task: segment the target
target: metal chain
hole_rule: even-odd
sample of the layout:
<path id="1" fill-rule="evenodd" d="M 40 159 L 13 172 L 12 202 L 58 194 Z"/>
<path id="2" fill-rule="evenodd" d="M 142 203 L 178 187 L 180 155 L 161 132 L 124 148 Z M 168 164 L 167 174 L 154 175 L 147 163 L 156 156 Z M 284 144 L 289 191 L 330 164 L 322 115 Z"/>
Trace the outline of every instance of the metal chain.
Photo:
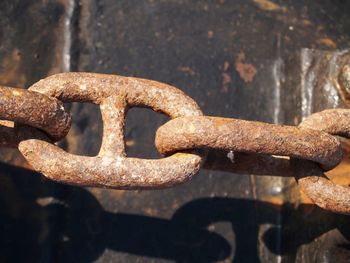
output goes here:
<path id="1" fill-rule="evenodd" d="M 57 141 L 65 137 L 70 129 L 71 121 L 70 115 L 64 108 L 62 102 L 54 98 L 46 96 L 40 93 L 17 88 L 0 87 L 0 110 L 2 119 L 13 121 L 17 123 L 23 124 L 43 130 L 52 140 Z M 0 126 L 1 141 L 0 144 L 2 146 L 16 147 L 20 141 L 27 137 L 32 135 L 23 129 L 17 130 L 9 128 L 7 123 L 2 121 L 3 126 Z M 36 136 L 42 136 L 32 129 L 30 133 L 36 133 Z"/>
<path id="2" fill-rule="evenodd" d="M 324 172 L 337 166 L 342 159 L 343 152 L 339 141 L 334 135 L 350 138 L 350 110 L 344 109 L 327 110 L 310 116 L 297 127 L 278 125 L 234 119 L 204 116 L 196 102 L 175 87 L 154 81 L 136 78 L 90 73 L 63 73 L 48 77 L 32 85 L 28 90 L 9 88 L 0 88 L 0 118 L 17 123 L 13 128 L 3 121 L 0 124 L 0 146 L 17 147 L 32 167 L 49 178 L 59 182 L 83 186 L 95 186 L 122 189 L 149 189 L 170 187 L 183 183 L 193 177 L 203 165 L 205 169 L 217 169 L 240 173 L 286 176 L 294 176 L 302 189 L 318 206 L 337 213 L 350 214 L 350 188 L 334 184 L 324 176 Z M 96 157 L 79 156 L 68 153 L 51 143 L 64 137 L 70 129 L 71 121 L 69 113 L 64 110 L 62 102 L 74 102 L 92 102 L 100 106 L 103 123 L 103 135 L 101 149 Z M 131 107 L 148 107 L 158 112 L 163 112 L 172 119 L 158 129 L 155 141 L 157 149 L 167 157 L 157 160 L 150 160 L 126 157 L 124 139 L 124 129 L 126 110 Z M 280 158 L 274 155 L 291 157 L 290 159 Z M 222 158 L 223 151 L 229 158 Z"/>

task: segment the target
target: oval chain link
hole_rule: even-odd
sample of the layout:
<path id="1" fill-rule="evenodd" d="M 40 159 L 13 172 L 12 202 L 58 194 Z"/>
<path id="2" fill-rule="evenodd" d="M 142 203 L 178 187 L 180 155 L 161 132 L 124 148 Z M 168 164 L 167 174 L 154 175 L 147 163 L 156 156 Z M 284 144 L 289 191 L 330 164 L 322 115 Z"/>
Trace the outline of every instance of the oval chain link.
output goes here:
<path id="1" fill-rule="evenodd" d="M 62 102 L 56 99 L 37 92 L 25 90 L 25 89 L 5 87 L 0 86 L 0 117 L 2 120 L 0 123 L 0 145 L 6 147 L 17 147 L 19 142 L 27 138 L 36 138 L 36 137 L 48 140 L 45 135 L 36 130 L 29 127 L 22 128 L 16 124 L 27 125 L 39 129 L 45 132 L 51 140 L 57 141 L 65 137 L 70 129 L 71 123 L 71 115 L 65 110 Z"/>
<path id="2" fill-rule="evenodd" d="M 254 162 L 264 164 L 253 171 L 250 167 L 250 173 L 254 174 L 261 169 L 268 174 L 273 170 L 266 171 L 266 167 L 276 169 L 281 174 L 294 175 L 302 189 L 314 203 L 321 207 L 334 212 L 345 214 L 350 214 L 350 188 L 334 184 L 324 175 L 323 170 L 330 170 L 339 164 L 343 155 L 341 145 L 337 138 L 331 135 L 337 135 L 350 138 L 350 110 L 344 109 L 333 109 L 313 114 L 307 118 L 297 127 L 286 126 L 233 119 L 203 116 L 195 117 L 183 117 L 171 120 L 157 130 L 155 143 L 158 150 L 165 155 L 180 150 L 203 148 L 253 154 L 262 154 L 264 156 L 240 155 L 238 160 L 232 160 L 241 164 L 231 166 L 226 164 L 223 170 L 244 173 L 246 168 Z M 268 157 L 265 155 L 277 155 L 288 156 L 293 158 L 291 163 Z M 322 169 L 313 162 L 319 163 Z M 314 161 L 308 163 L 304 160 Z"/>

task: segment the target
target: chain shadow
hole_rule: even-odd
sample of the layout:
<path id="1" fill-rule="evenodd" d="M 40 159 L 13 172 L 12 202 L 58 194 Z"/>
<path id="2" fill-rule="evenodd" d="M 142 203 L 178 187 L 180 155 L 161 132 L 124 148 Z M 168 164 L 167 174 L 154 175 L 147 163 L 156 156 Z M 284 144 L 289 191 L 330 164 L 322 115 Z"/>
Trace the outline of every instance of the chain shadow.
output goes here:
<path id="1" fill-rule="evenodd" d="M 179 262 L 211 262 L 227 259 L 234 249 L 234 262 L 259 262 L 257 246 L 259 226 L 266 224 L 275 225 L 263 234 L 262 239 L 266 246 L 275 254 L 295 256 L 297 249 L 302 245 L 308 243 L 330 230 L 336 228 L 348 239 L 350 232 L 348 228 L 349 217 L 336 215 L 316 208 L 306 215 L 304 211 L 305 207 L 300 206 L 296 209 L 289 205 L 278 206 L 262 201 L 227 198 L 205 198 L 192 201 L 179 208 L 170 220 L 154 217 L 121 213 L 111 213 L 104 210 L 94 196 L 88 191 L 82 188 L 63 185 L 48 181 L 35 172 L 10 165 L 0 163 L 1 176 L 0 193 L 0 245 L 1 249 L 0 262 L 92 262 L 101 256 L 105 249 L 154 258 L 169 259 Z M 234 245 L 217 233 L 208 230 L 208 226 L 217 222 L 230 222 L 235 235 Z M 284 219 L 282 223 L 282 240 L 278 241 L 280 234 L 276 214 L 282 211 Z"/>
<path id="2" fill-rule="evenodd" d="M 260 262 L 258 247 L 259 226 L 264 224 L 273 225 L 262 234 L 261 239 L 269 250 L 276 255 L 283 256 L 287 262 L 295 262 L 298 249 L 303 245 L 307 244 L 326 234 L 323 246 L 324 250 L 316 251 L 317 257 L 323 259 L 315 262 L 350 262 L 350 216 L 340 215 L 328 212 L 313 205 L 300 205 L 296 207 L 289 203 L 279 206 L 266 202 L 241 199 L 221 198 L 205 198 L 195 200 L 186 204 L 176 211 L 172 219 L 174 222 L 199 227 L 205 229 L 210 225 L 216 222 L 230 222 L 235 235 L 235 253 L 233 262 Z M 331 249 L 338 249 L 337 254 L 330 254 Z M 279 211 L 281 219 L 277 217 Z M 333 229 L 339 231 L 334 233 Z"/>
<path id="3" fill-rule="evenodd" d="M 6 164 L 0 163 L 1 178 L 0 193 L 0 245 L 1 249 L 0 262 L 91 262 L 97 259 L 107 248 L 133 254 L 156 258 L 172 259 L 178 261 L 214 261 L 226 258 L 231 250 L 230 244 L 220 235 L 198 227 L 187 227 L 170 220 L 154 217 L 121 213 L 110 213 L 104 210 L 94 196 L 88 191 L 83 188 L 58 184 L 47 180 L 35 172 Z"/>

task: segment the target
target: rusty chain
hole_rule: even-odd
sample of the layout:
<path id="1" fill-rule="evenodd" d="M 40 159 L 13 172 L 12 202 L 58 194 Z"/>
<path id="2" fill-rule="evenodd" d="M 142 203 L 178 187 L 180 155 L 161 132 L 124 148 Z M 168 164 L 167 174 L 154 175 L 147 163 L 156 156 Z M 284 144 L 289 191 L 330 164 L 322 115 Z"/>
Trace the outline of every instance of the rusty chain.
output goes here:
<path id="1" fill-rule="evenodd" d="M 34 84 L 28 90 L 0 87 L 0 116 L 3 120 L 0 124 L 0 145 L 6 147 L 17 147 L 32 167 L 49 178 L 59 182 L 82 186 L 93 186 L 123 189 L 149 189 L 171 187 L 185 182 L 193 177 L 199 170 L 202 165 L 208 169 L 217 169 L 240 173 L 286 176 L 294 176 L 302 189 L 314 203 L 323 208 L 337 213 L 350 214 L 350 188 L 334 184 L 324 175 L 324 171 L 332 169 L 341 162 L 343 154 L 340 142 L 334 135 L 350 138 L 350 109 L 333 109 L 313 114 L 307 118 L 297 127 L 287 126 L 235 119 L 204 116 L 196 102 L 175 87 L 154 81 L 136 78 L 90 73 L 63 73 L 48 77 Z M 99 105 L 103 122 L 103 136 L 100 150 L 96 157 L 80 156 L 68 153 L 52 143 L 65 137 L 71 126 L 71 117 L 63 106 L 63 102 L 87 102 Z M 149 107 L 155 111 L 164 113 L 172 119 L 157 130 L 155 142 L 157 149 L 166 157 L 156 160 L 129 158 L 125 155 L 124 130 L 126 112 L 129 107 Z M 222 158 L 222 153 L 227 154 L 228 158 Z M 281 158 L 277 156 L 286 156 L 291 158 Z"/>

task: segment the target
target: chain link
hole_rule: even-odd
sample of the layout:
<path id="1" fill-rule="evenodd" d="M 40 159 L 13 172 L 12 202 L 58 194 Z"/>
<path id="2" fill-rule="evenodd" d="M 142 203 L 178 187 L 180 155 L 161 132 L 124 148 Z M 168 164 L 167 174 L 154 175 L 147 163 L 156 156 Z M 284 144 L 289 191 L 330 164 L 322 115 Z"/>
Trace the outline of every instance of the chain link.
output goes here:
<path id="1" fill-rule="evenodd" d="M 154 81 L 136 78 L 90 73 L 63 73 L 48 77 L 34 84 L 28 91 L 11 88 L 0 88 L 0 118 L 16 122 L 15 127 L 9 127 L 8 123 L 0 122 L 1 146 L 17 147 L 32 167 L 49 178 L 59 182 L 83 186 L 93 186 L 123 189 L 149 189 L 170 187 L 183 183 L 193 177 L 204 163 L 204 168 L 230 171 L 235 173 L 283 176 L 294 176 L 302 189 L 318 206 L 337 213 L 350 214 L 350 188 L 334 184 L 323 173 L 337 166 L 342 159 L 343 154 L 339 140 L 334 135 L 350 138 L 350 110 L 344 109 L 328 110 L 308 116 L 298 127 L 278 125 L 234 119 L 204 116 L 196 102 L 175 87 Z M 51 140 L 57 141 L 66 135 L 71 125 L 70 115 L 64 110 L 62 102 L 74 102 L 94 103 L 100 106 L 103 123 L 103 135 L 101 148 L 97 156 L 91 157 L 73 155 L 52 144 Z M 156 148 L 167 157 L 157 160 L 150 160 L 126 157 L 124 139 L 125 112 L 131 107 L 149 107 L 155 111 L 164 113 L 172 119 L 158 129 L 155 140 Z M 35 128 L 45 131 L 46 135 Z M 289 158 L 281 158 L 277 156 L 286 156 Z"/>
<path id="2" fill-rule="evenodd" d="M 54 98 L 46 96 L 40 93 L 17 88 L 1 87 L 0 85 L 0 117 L 5 120 L 7 120 L 37 128 L 45 132 L 52 140 L 57 141 L 65 137 L 70 129 L 71 123 L 71 116 L 64 108 L 62 102 Z M 14 128 L 14 125 L 2 121 L 3 126 L 0 126 L 1 144 L 3 146 L 16 147 L 20 141 L 26 138 L 38 136 L 42 137 L 39 133 L 32 129 L 30 133 L 22 129 L 18 129 Z"/>
<path id="3" fill-rule="evenodd" d="M 34 169 L 42 173 L 49 178 L 60 182 L 88 186 L 98 186 L 122 189 L 149 189 L 169 187 L 185 182 L 197 173 L 203 160 L 201 154 L 181 152 L 159 160 L 150 160 L 126 157 L 124 143 L 124 128 L 126 109 L 135 106 L 150 107 L 156 111 L 160 111 L 174 118 L 185 116 L 197 116 L 202 114 L 197 104 L 180 90 L 165 84 L 153 81 L 109 75 L 86 73 L 66 73 L 53 76 L 40 81 L 28 89 L 42 93 L 48 96 L 54 97 L 66 102 L 74 101 L 79 102 L 89 102 L 100 105 L 103 124 L 103 133 L 101 149 L 96 157 L 87 157 L 70 154 L 64 151 L 55 145 L 36 139 L 22 141 L 19 145 L 19 149 L 24 156 Z"/>

